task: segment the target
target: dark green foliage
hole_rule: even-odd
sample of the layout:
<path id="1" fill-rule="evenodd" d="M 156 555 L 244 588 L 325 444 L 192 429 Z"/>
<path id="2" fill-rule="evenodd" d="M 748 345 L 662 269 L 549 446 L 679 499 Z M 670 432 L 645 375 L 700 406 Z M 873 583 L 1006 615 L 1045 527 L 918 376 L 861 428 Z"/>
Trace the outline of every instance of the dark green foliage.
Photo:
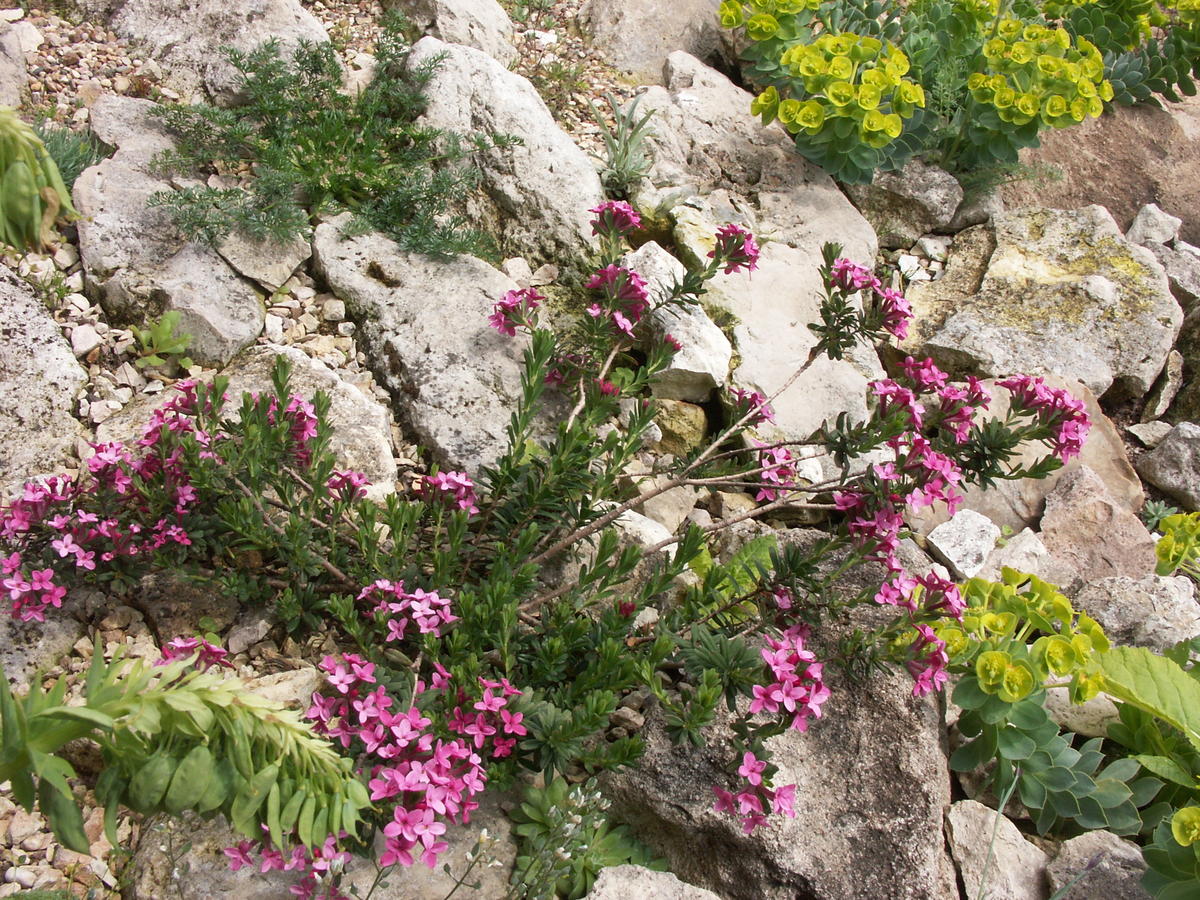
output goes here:
<path id="1" fill-rule="evenodd" d="M 1120 835 L 1137 835 L 1146 826 L 1139 811 L 1149 806 L 1164 784 L 1154 777 L 1137 777 L 1141 768 L 1135 760 L 1121 757 L 1105 765 L 1099 737 L 1085 742 L 1078 748 L 1072 747 L 1073 734 L 1062 734 L 1045 710 L 1043 690 L 1012 704 L 981 690 L 976 676 L 966 675 L 957 684 L 952 699 L 964 709 L 957 727 L 970 740 L 951 755 L 950 766 L 954 771 L 969 771 L 995 760 L 986 782 L 993 785 L 997 794 L 1003 794 L 1016 779 L 1018 799 L 1030 810 L 1039 833 L 1061 830 L 1067 820 L 1084 829 L 1106 829 Z"/>
<path id="2" fill-rule="evenodd" d="M 403 19 L 388 16 L 376 51 L 378 66 L 373 82 L 355 96 L 342 95 L 342 70 L 331 45 L 302 43 L 290 61 L 283 59 L 277 42 L 270 41 L 247 53 L 228 48 L 224 54 L 238 71 L 241 105 L 232 110 L 203 105 L 170 107 L 161 114 L 176 137 L 177 148 L 156 161 L 163 172 L 250 173 L 242 188 L 195 187 L 156 195 L 151 202 L 169 208 L 183 233 L 211 242 L 234 230 L 254 239 L 285 243 L 304 234 L 318 215 L 346 210 L 354 212 L 354 229 L 382 231 L 409 250 L 441 254 L 487 251 L 487 240 L 451 210 L 454 203 L 477 184 L 477 170 L 467 163 L 472 154 L 513 141 L 509 138 L 459 135 L 425 127 L 417 122 L 425 107 L 423 92 L 441 60 L 434 58 L 414 67 L 407 64 L 410 49 L 402 35 Z"/>

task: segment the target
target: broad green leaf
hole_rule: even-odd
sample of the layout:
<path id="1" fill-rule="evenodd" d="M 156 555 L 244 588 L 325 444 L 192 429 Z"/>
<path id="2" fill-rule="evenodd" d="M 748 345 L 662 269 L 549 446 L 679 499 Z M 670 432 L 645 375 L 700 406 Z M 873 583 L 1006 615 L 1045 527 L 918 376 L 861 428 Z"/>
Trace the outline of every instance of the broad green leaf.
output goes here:
<path id="1" fill-rule="evenodd" d="M 1195 789 L 1200 786 L 1194 776 L 1185 769 L 1174 759 L 1167 757 L 1147 755 L 1137 755 L 1132 758 L 1150 772 L 1175 784 Z"/>
<path id="2" fill-rule="evenodd" d="M 85 707 L 72 707 L 61 706 L 45 709 L 32 718 L 53 718 L 72 719 L 91 724 L 105 730 L 112 730 L 115 721 L 109 716 L 99 711 Z"/>
<path id="3" fill-rule="evenodd" d="M 1096 656 L 1100 669 L 1104 691 L 1153 715 L 1181 731 L 1196 749 L 1200 749 L 1200 684 L 1175 663 L 1144 648 L 1134 647 L 1118 647 Z"/>

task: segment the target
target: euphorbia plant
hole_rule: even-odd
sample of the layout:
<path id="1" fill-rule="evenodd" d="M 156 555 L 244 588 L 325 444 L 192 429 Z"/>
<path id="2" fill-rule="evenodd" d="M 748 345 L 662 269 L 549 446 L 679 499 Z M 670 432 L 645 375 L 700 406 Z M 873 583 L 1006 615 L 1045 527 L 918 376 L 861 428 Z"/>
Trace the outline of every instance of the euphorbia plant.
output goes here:
<path id="1" fill-rule="evenodd" d="M 1062 3 L 1003 0 L 918 0 L 901 5 L 872 0 L 725 0 L 719 9 L 723 26 L 742 31 L 750 43 L 744 52 L 748 76 L 761 91 L 751 107 L 768 124 L 777 118 L 792 136 L 800 153 L 844 182 L 867 182 L 876 170 L 897 170 L 915 154 L 925 155 L 956 174 L 1016 164 L 1018 149 L 1038 145 L 1041 130 L 1070 126 L 1099 115 L 1108 101 L 1131 103 L 1152 100 L 1152 92 L 1177 100 L 1176 89 L 1193 94 L 1192 77 L 1200 63 L 1195 14 L 1185 6 L 1113 0 Z"/>

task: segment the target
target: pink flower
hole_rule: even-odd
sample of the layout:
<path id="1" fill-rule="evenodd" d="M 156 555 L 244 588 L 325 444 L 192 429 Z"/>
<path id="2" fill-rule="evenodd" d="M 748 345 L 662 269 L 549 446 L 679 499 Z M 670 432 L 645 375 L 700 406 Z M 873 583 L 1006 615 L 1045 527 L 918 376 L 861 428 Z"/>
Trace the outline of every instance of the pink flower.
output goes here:
<path id="1" fill-rule="evenodd" d="M 490 324 L 504 335 L 515 336 L 517 327 L 532 327 L 533 321 L 531 315 L 545 298 L 532 288 L 507 291 L 501 300 L 496 303 L 489 318 Z"/>
<path id="2" fill-rule="evenodd" d="M 762 774 L 766 767 L 766 762 L 759 760 L 752 752 L 748 751 L 744 753 L 742 763 L 738 770 L 738 774 L 744 777 L 753 785 L 758 785 L 762 783 Z"/>
<path id="3" fill-rule="evenodd" d="M 734 274 L 744 269 L 749 272 L 755 270 L 760 256 L 760 250 L 753 235 L 746 229 L 734 224 L 727 224 L 718 229 L 715 238 L 716 244 L 714 248 L 707 256 L 715 261 L 717 266 L 724 266 L 724 274 Z"/>
<path id="4" fill-rule="evenodd" d="M 642 227 L 640 217 L 630 204 L 624 201 L 608 200 L 589 210 L 596 217 L 590 222 L 593 235 L 610 236 L 620 236 Z"/>
<path id="5" fill-rule="evenodd" d="M 867 288 L 882 288 L 881 284 L 868 267 L 853 262 L 845 258 L 838 258 L 833 263 L 830 278 L 830 285 L 846 292 L 852 292 Z"/>

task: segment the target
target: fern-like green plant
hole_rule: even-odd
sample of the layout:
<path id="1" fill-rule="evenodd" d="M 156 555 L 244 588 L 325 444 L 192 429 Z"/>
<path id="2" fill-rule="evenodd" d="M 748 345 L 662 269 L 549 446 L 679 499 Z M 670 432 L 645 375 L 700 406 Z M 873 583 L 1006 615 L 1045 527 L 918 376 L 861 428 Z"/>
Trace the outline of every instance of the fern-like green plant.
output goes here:
<path id="1" fill-rule="evenodd" d="M 355 213 L 357 229 L 383 231 L 409 250 L 442 254 L 469 252 L 487 254 L 488 241 L 451 208 L 477 182 L 477 170 L 468 162 L 472 154 L 517 140 L 502 136 L 463 136 L 426 127 L 417 122 L 425 107 L 424 91 L 442 59 L 436 57 L 411 67 L 403 17 L 388 14 L 376 48 L 377 68 L 373 82 L 352 96 L 342 94 L 342 70 L 331 45 L 302 43 L 290 59 L 283 58 L 278 42 L 270 41 L 246 53 L 229 48 L 224 53 L 238 73 L 243 105 L 233 110 L 204 105 L 169 107 L 161 115 L 176 138 L 176 149 L 157 158 L 160 172 L 239 172 L 250 168 L 242 187 L 202 187 L 158 193 L 150 203 L 168 208 L 183 233 L 212 243 L 234 230 L 255 240 L 286 243 L 304 235 L 320 214 L 347 210 Z"/>
<path id="2" fill-rule="evenodd" d="M 99 744 L 106 765 L 95 787 L 96 799 L 105 807 L 104 829 L 111 844 L 117 845 L 116 819 L 120 804 L 146 814 L 161 811 L 176 814 L 188 809 L 204 814 L 222 812 L 237 830 L 251 839 L 261 839 L 264 825 L 275 847 L 294 841 L 311 847 L 343 829 L 353 834 L 371 800 L 352 770 L 352 760 L 342 757 L 295 712 L 247 691 L 241 681 L 194 668 L 195 656 L 156 666 L 118 654 L 108 663 L 98 640 L 86 680 L 83 705 L 66 704 L 67 680 L 59 679 L 48 693 L 36 677 L 26 697 L 15 699 L 0 670 L 0 781 L 10 781 L 14 798 L 28 811 L 37 805 L 61 843 L 80 854 L 89 852 L 82 816 L 67 778 L 76 777 L 71 764 L 56 754 L 70 741 L 87 737 Z"/>

